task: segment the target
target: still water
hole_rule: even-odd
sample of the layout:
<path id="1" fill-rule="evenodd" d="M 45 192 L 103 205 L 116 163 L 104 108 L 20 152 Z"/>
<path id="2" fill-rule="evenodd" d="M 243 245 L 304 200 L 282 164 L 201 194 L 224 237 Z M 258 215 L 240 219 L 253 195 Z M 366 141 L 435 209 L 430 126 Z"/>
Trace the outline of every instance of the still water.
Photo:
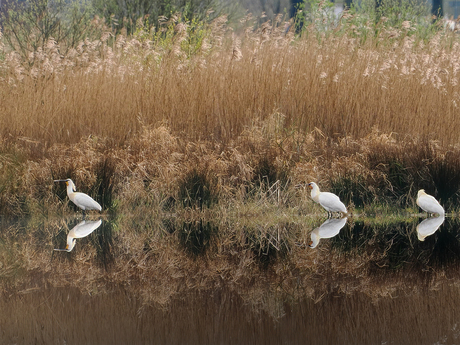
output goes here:
<path id="1" fill-rule="evenodd" d="M 2 221 L 0 231 L 0 272 L 2 291 L 0 306 L 0 338 L 2 344 L 333 344 L 460 344 L 460 236 L 458 219 L 411 219 L 375 224 L 361 219 L 331 220 L 320 219 L 310 225 L 287 224 L 226 229 L 204 220 L 183 222 L 168 220 L 131 228 L 120 219 L 81 219 L 17 222 Z"/>

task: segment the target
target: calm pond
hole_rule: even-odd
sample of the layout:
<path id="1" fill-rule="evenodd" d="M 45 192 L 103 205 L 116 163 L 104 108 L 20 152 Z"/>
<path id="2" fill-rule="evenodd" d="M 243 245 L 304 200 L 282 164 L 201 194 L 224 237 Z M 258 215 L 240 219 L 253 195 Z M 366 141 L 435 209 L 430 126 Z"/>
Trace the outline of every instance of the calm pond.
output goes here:
<path id="1" fill-rule="evenodd" d="M 182 222 L 167 218 L 155 223 L 132 226 L 120 219 L 92 218 L 82 222 L 81 217 L 61 220 L 11 222 L 2 219 L 0 226 L 0 273 L 2 288 L 0 323 L 1 344 L 419 344 L 460 344 L 460 224 L 457 218 L 410 218 L 377 223 L 360 219 L 313 220 L 312 226 L 288 223 L 267 226 L 256 224 L 236 229 L 201 220 Z"/>

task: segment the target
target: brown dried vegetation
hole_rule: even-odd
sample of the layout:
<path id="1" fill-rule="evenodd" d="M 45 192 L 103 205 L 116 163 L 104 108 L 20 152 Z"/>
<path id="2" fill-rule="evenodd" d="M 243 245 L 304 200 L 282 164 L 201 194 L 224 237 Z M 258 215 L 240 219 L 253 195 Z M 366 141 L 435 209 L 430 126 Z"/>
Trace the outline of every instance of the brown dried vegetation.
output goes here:
<path id="1" fill-rule="evenodd" d="M 363 44 L 352 36 L 328 36 L 319 41 L 313 33 L 296 38 L 279 17 L 255 29 L 248 24 L 242 33 L 230 33 L 224 17 L 202 26 L 200 40 L 195 39 L 189 25 L 171 20 L 154 37 L 141 30 L 133 37 L 113 36 L 106 31 L 100 40 L 86 40 L 62 56 L 59 45 L 51 39 L 44 48 L 30 54 L 27 60 L 4 47 L 0 61 L 1 145 L 1 209 L 3 214 L 30 213 L 46 203 L 46 211 L 56 203 L 56 188 L 50 183 L 53 178 L 72 177 L 81 188 L 102 199 L 105 209 L 116 201 L 129 204 L 141 198 L 160 204 L 170 197 L 183 198 L 191 191 L 184 179 L 194 174 L 203 179 L 204 191 L 214 201 L 238 197 L 244 199 L 253 187 L 270 186 L 278 181 L 286 191 L 292 183 L 319 180 L 324 187 L 332 187 L 358 206 L 371 202 L 382 193 L 410 205 L 415 188 L 423 187 L 447 200 L 457 198 L 459 154 L 456 130 L 459 126 L 458 107 L 459 44 L 442 31 L 426 43 L 402 33 L 397 40 L 382 41 L 384 36 L 369 39 Z"/>
<path id="2" fill-rule="evenodd" d="M 274 315 L 280 312 L 280 301 L 266 301 L 266 290 L 281 287 L 295 295 L 322 299 L 317 291 L 366 292 L 378 298 L 405 286 L 396 271 L 394 281 L 385 277 L 385 284 L 369 275 L 375 263 L 387 264 L 375 251 L 351 258 L 338 251 L 307 251 L 294 243 L 302 236 L 303 215 L 322 211 L 297 184 L 317 180 L 322 189 L 337 192 L 352 212 L 355 206 L 365 213 L 375 212 L 370 205 L 391 203 L 414 211 L 416 190 L 423 188 L 440 199 L 450 212 L 454 211 L 460 194 L 460 151 L 456 130 L 460 128 L 458 79 L 460 45 L 441 33 L 426 43 L 416 41 L 408 35 L 381 43 L 381 36 L 362 44 L 354 36 L 322 37 L 307 34 L 298 39 L 280 20 L 238 33 L 230 33 L 223 18 L 217 19 L 199 43 L 193 41 L 186 25 L 171 23 L 173 35 L 154 38 L 141 34 L 131 37 L 105 35 L 103 39 L 83 42 L 63 56 L 54 40 L 24 61 L 18 54 L 1 49 L 0 68 L 0 214 L 35 217 L 46 223 L 51 215 L 66 215 L 71 207 L 62 186 L 53 183 L 53 179 L 72 178 L 79 190 L 89 194 L 103 204 L 104 212 L 118 215 L 113 231 L 118 242 L 102 267 L 81 264 L 97 262 L 97 246 L 49 261 L 49 253 L 34 247 L 33 233 L 20 252 L 21 267 L 32 273 L 24 288 L 42 279 L 56 286 L 68 284 L 96 292 L 113 284 L 135 289 L 146 303 L 167 304 L 171 295 L 189 288 L 206 289 L 223 284 L 246 287 L 240 295 Z M 18 270 L 12 256 L 3 250 L 2 277 L 11 277 L 12 288 L 19 287 L 12 274 Z M 58 225 L 43 226 L 45 238 L 54 238 Z M 445 270 L 434 273 L 432 288 L 446 275 Z M 294 223 L 294 234 L 288 233 L 286 223 Z M 218 220 L 218 224 L 206 223 L 209 219 Z M 212 234 L 201 234 L 202 227 Z M 135 230 L 128 224 L 140 224 Z M 316 272 L 326 272 L 325 279 Z"/>

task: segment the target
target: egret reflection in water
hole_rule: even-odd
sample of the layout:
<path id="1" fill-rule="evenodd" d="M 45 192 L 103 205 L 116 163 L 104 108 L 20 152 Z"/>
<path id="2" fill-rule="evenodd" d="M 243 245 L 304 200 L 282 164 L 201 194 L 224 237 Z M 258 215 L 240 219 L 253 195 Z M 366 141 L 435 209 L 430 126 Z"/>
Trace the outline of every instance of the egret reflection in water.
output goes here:
<path id="1" fill-rule="evenodd" d="M 318 244 L 321 238 L 331 238 L 339 234 L 340 230 L 344 227 L 347 221 L 347 217 L 336 219 L 332 218 L 328 219 L 320 226 L 312 231 L 311 236 L 311 241 L 309 244 L 309 248 L 315 248 Z"/>
<path id="2" fill-rule="evenodd" d="M 420 241 L 424 241 L 426 237 L 431 235 L 434 234 L 443 223 L 446 217 L 442 216 L 437 216 L 439 217 L 431 217 L 424 220 L 419 224 L 418 224 L 416 229 L 417 231 L 418 238 Z"/>
<path id="3" fill-rule="evenodd" d="M 76 239 L 86 237 L 99 227 L 102 223 L 101 218 L 97 221 L 88 221 L 84 220 L 76 225 L 75 227 L 70 230 L 67 236 L 67 243 L 65 249 L 53 249 L 56 251 L 65 251 L 70 252 L 74 247 L 76 243 Z"/>

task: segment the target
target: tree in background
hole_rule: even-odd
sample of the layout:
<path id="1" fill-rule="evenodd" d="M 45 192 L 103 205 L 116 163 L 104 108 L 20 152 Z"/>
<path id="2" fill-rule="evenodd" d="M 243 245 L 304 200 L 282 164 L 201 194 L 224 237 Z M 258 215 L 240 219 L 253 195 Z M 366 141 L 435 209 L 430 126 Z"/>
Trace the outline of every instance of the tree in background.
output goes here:
<path id="1" fill-rule="evenodd" d="M 7 44 L 14 50 L 23 56 L 28 57 L 30 52 L 37 51 L 38 48 L 43 48 L 51 38 L 58 43 L 62 53 L 65 53 L 69 48 L 73 47 L 89 35 L 94 28 L 90 23 L 92 13 L 80 3 L 73 3 L 60 0 L 43 0 L 13 1 L 3 1 L 0 17 L 3 36 Z"/>
<path id="2" fill-rule="evenodd" d="M 223 4 L 218 0 L 159 0 L 155 1 L 141 0 L 92 0 L 92 7 L 95 14 L 105 19 L 106 23 L 110 25 L 112 29 L 116 31 L 125 29 L 128 35 L 136 31 L 137 20 L 142 19 L 145 25 L 152 26 L 157 26 L 158 20 L 163 17 L 169 18 L 173 15 L 179 13 L 185 21 L 194 19 L 199 21 L 209 18 L 208 14 L 212 12 L 215 14 L 211 18 L 223 13 Z"/>

